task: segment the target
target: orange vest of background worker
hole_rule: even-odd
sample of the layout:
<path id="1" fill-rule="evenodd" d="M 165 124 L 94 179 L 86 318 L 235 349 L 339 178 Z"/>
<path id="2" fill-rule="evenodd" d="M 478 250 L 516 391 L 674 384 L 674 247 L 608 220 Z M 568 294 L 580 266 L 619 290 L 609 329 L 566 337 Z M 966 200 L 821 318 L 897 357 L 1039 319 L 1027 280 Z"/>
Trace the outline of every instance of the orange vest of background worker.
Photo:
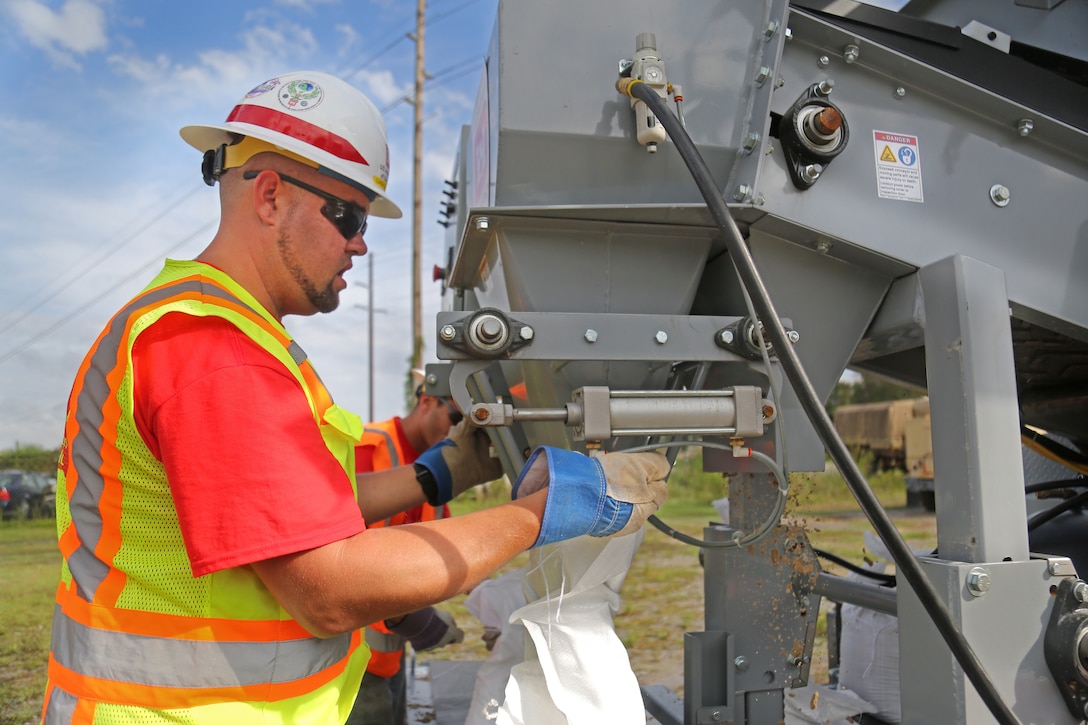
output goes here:
<path id="1" fill-rule="evenodd" d="M 450 400 L 427 395 L 421 386 L 416 388 L 417 403 L 408 415 L 365 425 L 362 439 L 356 447 L 356 473 L 370 473 L 413 463 L 422 451 L 446 437 L 450 427 L 462 420 L 462 415 Z M 365 639 L 371 650 L 371 656 L 362 687 L 347 725 L 402 725 L 406 720 L 406 682 L 402 668 L 405 636 L 393 632 L 381 621 L 365 628 Z M 400 525 L 449 517 L 448 506 L 434 507 L 427 503 L 380 521 L 366 521 L 368 528 Z M 431 623 L 444 630 L 438 638 L 411 639 L 416 650 L 434 648 L 459 641 L 463 636 L 448 613 L 433 609 Z"/>

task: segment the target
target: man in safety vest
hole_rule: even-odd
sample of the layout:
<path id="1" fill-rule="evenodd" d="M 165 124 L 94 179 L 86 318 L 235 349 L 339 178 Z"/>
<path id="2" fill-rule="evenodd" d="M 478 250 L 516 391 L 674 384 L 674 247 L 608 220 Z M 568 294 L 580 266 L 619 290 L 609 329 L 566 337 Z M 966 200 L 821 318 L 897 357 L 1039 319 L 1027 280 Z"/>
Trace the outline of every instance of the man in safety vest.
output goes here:
<path id="1" fill-rule="evenodd" d="M 209 185 L 219 184 L 221 219 L 216 235 L 194 261 L 167 260 L 161 273 L 110 319 L 80 365 L 69 399 L 57 476 L 57 524 L 63 561 L 54 614 L 43 715 L 44 723 L 341 724 L 348 717 L 369 658 L 360 630 L 368 624 L 402 617 L 467 591 L 525 549 L 581 535 L 624 535 L 639 528 L 664 500 L 669 463 L 660 453 L 613 454 L 595 458 L 543 446 L 533 453 L 515 482 L 513 501 L 463 516 L 396 527 L 369 528 L 365 525 L 426 502 L 439 507 L 469 487 L 502 475 L 482 430 L 461 424 L 413 464 L 361 476 L 357 485 L 353 450 L 362 435 L 362 420 L 336 405 L 301 346 L 284 328 L 282 318 L 335 310 L 353 259 L 364 254 L 367 215 L 398 218 L 402 212 L 385 194 L 389 166 L 385 124 L 374 104 L 350 84 L 323 73 L 306 71 L 274 77 L 247 92 L 221 124 L 184 127 L 181 137 L 204 154 L 203 175 Z"/>
<path id="2" fill-rule="evenodd" d="M 365 628 L 365 640 L 371 651 L 366 673 L 347 725 L 402 725 L 407 723 L 407 696 L 404 666 L 404 640 L 410 641 L 415 651 L 425 651 L 462 641 L 463 634 L 449 613 L 428 606 L 386 626 L 383 621 L 372 624 Z M 415 405 L 408 415 L 365 425 L 361 442 L 356 447 L 356 473 L 361 474 L 393 468 L 414 462 L 420 453 L 445 438 L 450 428 L 463 420 L 463 416 L 452 400 L 427 394 L 421 381 L 415 389 Z M 449 517 L 448 504 L 437 507 L 425 503 L 381 521 L 367 521 L 368 528 L 400 525 Z M 413 376 L 422 379 L 422 371 L 412 370 Z"/>

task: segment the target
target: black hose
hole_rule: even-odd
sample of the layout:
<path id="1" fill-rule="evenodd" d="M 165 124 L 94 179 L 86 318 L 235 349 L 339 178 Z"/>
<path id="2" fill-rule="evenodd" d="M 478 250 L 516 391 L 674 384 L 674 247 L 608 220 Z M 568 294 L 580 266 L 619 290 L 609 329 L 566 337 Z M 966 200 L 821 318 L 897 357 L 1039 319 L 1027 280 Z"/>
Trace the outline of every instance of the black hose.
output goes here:
<path id="1" fill-rule="evenodd" d="M 819 557 L 839 565 L 854 573 L 880 582 L 886 586 L 893 586 L 897 583 L 894 575 L 886 574 L 866 569 L 832 553 L 824 550 L 818 549 L 814 547 L 813 551 Z"/>
<path id="2" fill-rule="evenodd" d="M 1079 494 L 1037 514 L 1027 521 L 1027 527 L 1029 532 L 1050 521 L 1062 514 L 1073 509 L 1083 506 L 1088 500 L 1088 492 L 1084 492 Z"/>
<path id="3" fill-rule="evenodd" d="M 1024 493 L 1028 494 L 1073 488 L 1081 488 L 1088 487 L 1088 478 L 1078 477 L 1078 478 L 1041 482 L 1027 485 Z"/>
<path id="4" fill-rule="evenodd" d="M 792 385 L 800 403 L 858 503 L 889 550 L 898 568 L 913 590 L 956 659 L 995 718 L 1002 723 L 1019 725 L 1019 721 L 992 683 L 973 649 L 955 625 L 950 614 L 868 484 L 846 446 L 836 432 L 832 422 L 803 369 L 756 268 L 746 244 L 710 171 L 690 137 L 654 90 L 634 79 L 620 78 L 615 85 L 619 92 L 644 102 L 663 125 L 689 170 L 719 228 L 738 273 L 749 294 L 787 377 Z"/>

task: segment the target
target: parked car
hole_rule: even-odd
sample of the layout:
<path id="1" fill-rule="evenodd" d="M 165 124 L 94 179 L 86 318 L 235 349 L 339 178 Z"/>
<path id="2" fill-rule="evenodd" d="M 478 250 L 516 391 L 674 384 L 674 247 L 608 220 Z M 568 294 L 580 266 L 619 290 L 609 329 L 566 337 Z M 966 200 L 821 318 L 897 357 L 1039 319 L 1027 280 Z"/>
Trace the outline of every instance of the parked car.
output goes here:
<path id="1" fill-rule="evenodd" d="M 55 516 L 55 482 L 48 476 L 42 473 L 14 470 L 0 471 L 0 511 L 4 520 L 15 519 L 26 519 L 42 516 Z"/>

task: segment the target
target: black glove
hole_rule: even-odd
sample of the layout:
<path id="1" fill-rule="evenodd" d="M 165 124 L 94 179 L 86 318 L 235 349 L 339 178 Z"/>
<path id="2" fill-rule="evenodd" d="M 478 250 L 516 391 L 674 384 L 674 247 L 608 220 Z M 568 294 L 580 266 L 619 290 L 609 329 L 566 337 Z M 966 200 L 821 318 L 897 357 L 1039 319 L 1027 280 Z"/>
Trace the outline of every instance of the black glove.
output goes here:
<path id="1" fill-rule="evenodd" d="M 456 624 L 452 616 L 447 612 L 430 607 L 406 615 L 394 626 L 389 619 L 385 621 L 386 626 L 391 632 L 407 639 L 416 651 L 424 651 L 463 641 L 464 633 Z"/>

